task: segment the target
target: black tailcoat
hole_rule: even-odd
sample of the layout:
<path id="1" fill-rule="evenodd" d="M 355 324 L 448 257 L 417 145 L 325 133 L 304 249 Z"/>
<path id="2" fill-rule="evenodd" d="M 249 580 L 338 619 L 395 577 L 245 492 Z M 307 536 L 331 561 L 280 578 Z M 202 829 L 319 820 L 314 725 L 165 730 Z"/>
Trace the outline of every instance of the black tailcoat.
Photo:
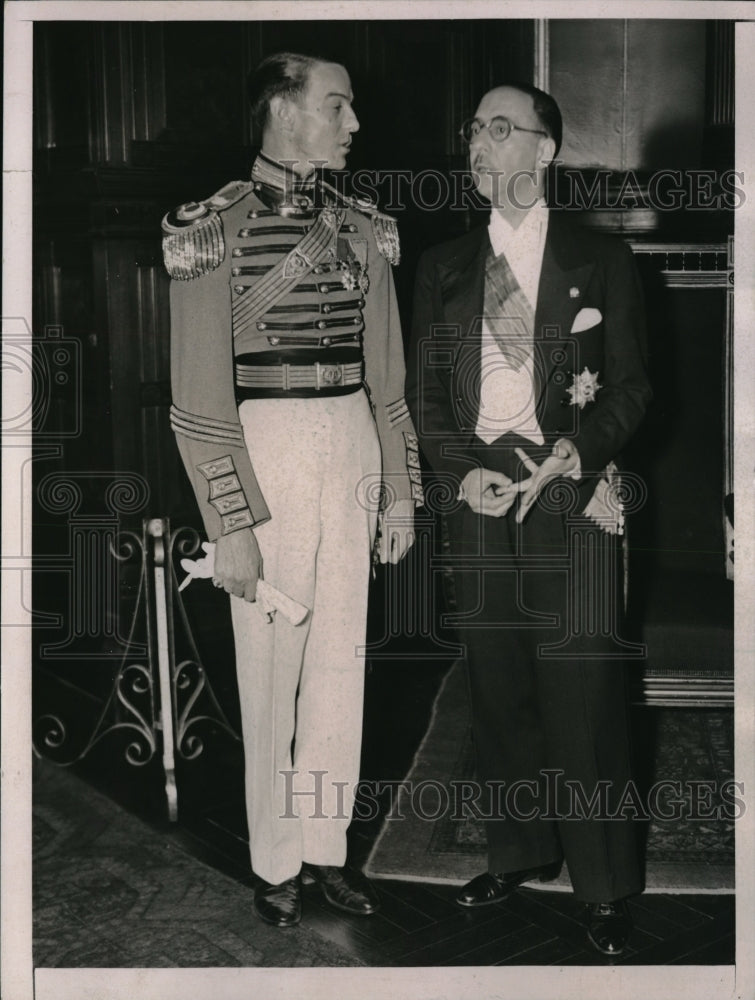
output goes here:
<path id="1" fill-rule="evenodd" d="M 406 396 L 423 451 L 433 470 L 455 492 L 467 471 L 476 465 L 497 469 L 517 480 L 527 476 L 513 450 L 518 444 L 539 463 L 558 438 L 570 438 L 581 457 L 580 482 L 560 479 L 545 490 L 520 526 L 515 521 L 516 504 L 504 518 L 476 515 L 463 501 L 446 517 L 454 567 L 457 625 L 466 647 L 479 778 L 487 784 L 481 799 L 484 811 L 502 798 L 489 795 L 494 782 L 504 782 L 504 804 L 487 825 L 490 871 L 502 872 L 538 865 L 565 856 L 576 895 L 587 901 L 609 901 L 642 890 L 632 823 L 599 817 L 615 815 L 631 780 L 625 661 L 634 650 L 622 637 L 618 539 L 582 515 L 608 462 L 620 463 L 620 452 L 640 422 L 651 393 L 645 370 L 645 326 L 641 288 L 630 250 L 620 239 L 579 229 L 563 215 L 550 212 L 535 313 L 535 394 L 537 419 L 546 443 L 541 448 L 511 432 L 488 445 L 476 436 L 480 381 L 480 348 L 488 235 L 485 227 L 425 252 L 418 265 Z M 586 368 L 600 386 L 593 401 L 578 406 L 569 391 Z M 597 792 L 596 813 L 584 806 Z"/>

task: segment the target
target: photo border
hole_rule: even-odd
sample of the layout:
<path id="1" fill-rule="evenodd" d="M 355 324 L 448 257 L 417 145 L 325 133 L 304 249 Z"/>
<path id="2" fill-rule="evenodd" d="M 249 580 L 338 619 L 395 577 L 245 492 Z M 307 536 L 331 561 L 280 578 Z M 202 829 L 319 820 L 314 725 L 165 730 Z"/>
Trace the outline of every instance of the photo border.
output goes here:
<path id="1" fill-rule="evenodd" d="M 516 1000 L 596 997 L 718 1000 L 729 997 L 750 1000 L 755 993 L 754 956 L 755 924 L 754 807 L 738 821 L 736 843 L 736 966 L 654 966 L 308 969 L 32 969 L 31 842 L 31 532 L 29 496 L 22 494 L 31 460 L 31 440 L 3 438 L 2 688 L 2 992 L 6 1000 L 100 1000 L 104 998 L 222 1000 L 246 999 L 255 991 L 265 998 L 352 996 L 439 998 L 516 996 Z M 755 6 L 751 3 L 675 2 L 594 3 L 552 2 L 465 2 L 453 0 L 331 3 L 326 0 L 286 0 L 282 2 L 175 0 L 171 2 L 12 0 L 5 7 L 4 120 L 3 329 L 24 321 L 31 330 L 32 86 L 32 34 L 34 21 L 251 20 L 328 18 L 364 20 L 516 18 L 675 18 L 736 20 L 736 168 L 744 172 L 747 198 L 735 217 L 735 429 L 734 474 L 736 505 L 735 668 L 736 778 L 744 782 L 746 802 L 755 783 L 755 737 L 753 732 L 755 640 L 755 316 L 755 186 L 748 182 L 755 174 L 755 102 L 747 99 L 754 89 Z M 30 403 L 31 384 L 3 369 L 3 424 Z"/>

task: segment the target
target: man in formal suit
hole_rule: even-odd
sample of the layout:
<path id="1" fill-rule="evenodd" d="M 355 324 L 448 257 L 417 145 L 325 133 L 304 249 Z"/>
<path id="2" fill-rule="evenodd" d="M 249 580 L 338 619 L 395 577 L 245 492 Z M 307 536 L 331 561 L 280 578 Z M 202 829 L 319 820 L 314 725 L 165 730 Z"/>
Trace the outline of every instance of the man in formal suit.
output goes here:
<path id="1" fill-rule="evenodd" d="M 395 221 L 370 204 L 343 196 L 324 181 L 322 167 L 343 169 L 358 124 L 348 72 L 340 65 L 290 52 L 266 58 L 250 76 L 249 97 L 263 143 L 249 179 L 231 182 L 208 199 L 179 206 L 164 219 L 164 258 L 171 280 L 172 425 L 214 552 L 214 583 L 230 593 L 246 767 L 246 796 L 251 865 L 258 878 L 253 905 L 260 918 L 276 926 L 291 926 L 301 919 L 301 879 L 317 882 L 327 902 L 340 910 L 367 917 L 379 908 L 375 890 L 361 873 L 346 866 L 347 836 L 359 771 L 368 585 L 378 514 L 376 485 L 388 480 L 392 502 L 382 513 L 379 559 L 396 563 L 411 546 L 413 505 L 421 494 L 416 440 L 403 396 L 404 355 L 391 268 L 400 254 Z M 254 598 L 263 570 L 265 581 L 309 610 L 301 624 L 260 609 Z"/>
<path id="2" fill-rule="evenodd" d="M 489 225 L 425 252 L 418 266 L 406 396 L 423 451 L 435 475 L 452 487 L 458 502 L 447 518 L 460 635 L 465 645 L 479 778 L 485 791 L 488 870 L 467 884 L 456 899 L 460 906 L 477 907 L 502 901 L 523 882 L 555 878 L 565 858 L 576 897 L 585 903 L 589 939 L 598 950 L 612 956 L 624 950 L 631 928 L 626 899 L 643 889 L 631 813 L 619 809 L 631 779 L 625 672 L 627 645 L 621 637 L 618 544 L 624 521 L 616 485 L 618 455 L 641 421 L 650 393 L 645 371 L 642 297 L 630 250 L 620 239 L 581 230 L 562 212 L 550 211 L 544 199 L 547 171 L 561 146 L 561 115 L 553 98 L 535 88 L 518 84 L 491 89 L 463 129 L 477 191 L 492 205 Z"/>

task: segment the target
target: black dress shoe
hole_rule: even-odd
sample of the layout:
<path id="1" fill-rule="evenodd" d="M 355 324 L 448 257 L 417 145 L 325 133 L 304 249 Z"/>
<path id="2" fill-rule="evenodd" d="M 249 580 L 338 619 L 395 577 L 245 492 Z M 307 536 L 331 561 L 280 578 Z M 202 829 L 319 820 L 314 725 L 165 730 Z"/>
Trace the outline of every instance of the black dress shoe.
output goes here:
<path id="1" fill-rule="evenodd" d="M 302 878 L 305 883 L 315 882 L 319 886 L 326 901 L 335 908 L 349 913 L 366 916 L 374 914 L 380 907 L 379 899 L 373 886 L 361 872 L 345 867 L 325 866 L 306 864 L 302 870 Z"/>
<path id="2" fill-rule="evenodd" d="M 513 893 L 517 887 L 525 882 L 537 879 L 542 882 L 550 881 L 556 878 L 561 870 L 562 862 L 558 861 L 547 865 L 530 868 L 506 874 L 485 872 L 477 876 L 465 885 L 455 900 L 458 905 L 465 907 L 477 907 L 495 904 L 505 899 Z"/>
<path id="3" fill-rule="evenodd" d="M 604 955 L 617 956 L 623 952 L 627 944 L 632 928 L 632 923 L 625 900 L 621 900 L 611 903 L 596 903 L 588 904 L 588 939 L 595 949 Z"/>
<path id="4" fill-rule="evenodd" d="M 267 923 L 279 927 L 286 927 L 298 924 L 301 919 L 301 884 L 299 874 L 279 884 L 270 884 L 261 880 L 255 891 L 253 904 L 255 911 L 260 918 Z"/>

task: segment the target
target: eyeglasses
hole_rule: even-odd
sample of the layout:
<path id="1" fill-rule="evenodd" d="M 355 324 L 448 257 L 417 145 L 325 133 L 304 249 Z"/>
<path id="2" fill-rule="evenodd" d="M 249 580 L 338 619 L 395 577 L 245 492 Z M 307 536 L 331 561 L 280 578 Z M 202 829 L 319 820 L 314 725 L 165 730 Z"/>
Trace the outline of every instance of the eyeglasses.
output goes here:
<path id="1" fill-rule="evenodd" d="M 512 123 L 507 117 L 497 116 L 484 123 L 479 118 L 471 118 L 464 122 L 459 133 L 466 143 L 470 143 L 480 134 L 483 129 L 487 128 L 493 141 L 501 142 L 507 139 L 512 131 L 518 131 L 546 136 L 548 133 L 543 130 L 523 128 Z"/>

